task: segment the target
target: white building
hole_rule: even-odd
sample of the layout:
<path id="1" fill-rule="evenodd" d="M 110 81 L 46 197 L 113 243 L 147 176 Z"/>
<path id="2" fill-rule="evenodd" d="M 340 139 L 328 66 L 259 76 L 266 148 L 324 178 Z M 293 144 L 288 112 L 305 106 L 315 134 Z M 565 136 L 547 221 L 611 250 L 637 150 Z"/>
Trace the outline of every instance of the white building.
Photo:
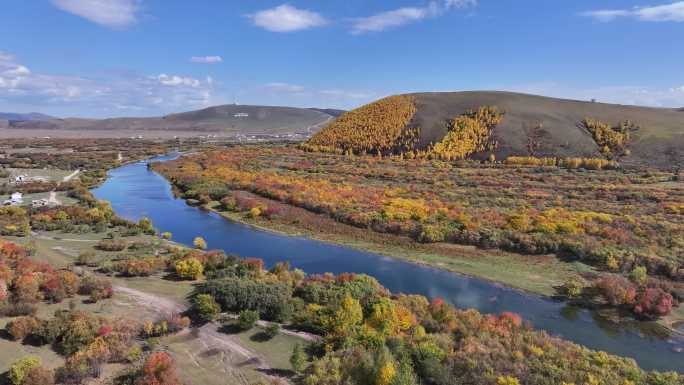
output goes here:
<path id="1" fill-rule="evenodd" d="M 9 205 L 13 206 L 20 205 L 23 203 L 23 195 L 18 192 L 14 192 L 10 197 L 10 199 L 4 201 L 2 205 Z"/>

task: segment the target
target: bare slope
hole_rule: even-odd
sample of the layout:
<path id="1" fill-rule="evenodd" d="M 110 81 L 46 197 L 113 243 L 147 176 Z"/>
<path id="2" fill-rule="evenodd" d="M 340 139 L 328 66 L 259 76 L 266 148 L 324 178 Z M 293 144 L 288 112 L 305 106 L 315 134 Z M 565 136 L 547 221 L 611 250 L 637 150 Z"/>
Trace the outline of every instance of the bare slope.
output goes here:
<path id="1" fill-rule="evenodd" d="M 133 130 L 138 131 L 192 131 L 213 133 L 244 134 L 274 134 L 288 132 L 301 132 L 328 120 L 332 116 L 323 112 L 314 110 L 301 108 L 239 105 L 225 105 L 206 108 L 200 110 L 168 115 L 163 117 L 141 118 L 85 119 L 74 118 L 45 120 L 41 121 L 9 121 L 9 128 L 26 129 L 39 129 L 109 131 Z"/>

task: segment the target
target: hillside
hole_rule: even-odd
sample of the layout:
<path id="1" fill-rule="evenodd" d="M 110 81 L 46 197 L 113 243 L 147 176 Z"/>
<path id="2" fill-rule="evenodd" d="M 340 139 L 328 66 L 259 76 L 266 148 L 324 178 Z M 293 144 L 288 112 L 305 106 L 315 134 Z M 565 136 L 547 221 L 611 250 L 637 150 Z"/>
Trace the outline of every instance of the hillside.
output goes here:
<path id="1" fill-rule="evenodd" d="M 60 119 L 16 121 L 10 120 L 7 128 L 20 129 L 111 131 L 183 131 L 228 134 L 276 134 L 281 133 L 304 132 L 310 129 L 315 130 L 317 126 L 329 120 L 333 117 L 325 112 L 309 109 L 285 107 L 236 105 L 224 105 L 207 108 L 200 110 L 167 115 L 162 117 L 138 118 L 87 119 L 73 118 Z"/>
<path id="2" fill-rule="evenodd" d="M 401 134 L 394 134 L 394 149 L 406 147 L 406 136 L 417 136 L 412 142 L 413 150 L 424 151 L 432 149 L 432 145 L 444 140 L 450 122 L 465 125 L 477 117 L 463 115 L 470 110 L 476 111 L 482 107 L 491 106 L 504 115 L 503 119 L 490 130 L 487 137 L 472 145 L 473 150 L 468 157 L 482 160 L 493 153 L 499 161 L 513 155 L 544 157 L 578 157 L 595 158 L 608 157 L 587 128 L 582 123 L 585 118 L 595 119 L 612 127 L 628 120 L 637 126 L 630 130 L 625 152 L 611 155 L 623 164 L 646 165 L 665 167 L 684 164 L 684 116 L 680 110 L 618 105 L 568 100 L 506 92 L 474 92 L 435 93 L 418 93 L 399 96 L 412 101 L 416 109 L 409 122 L 403 126 Z M 372 117 L 362 111 L 379 111 L 383 109 L 363 107 L 345 114 L 311 139 L 310 144 L 321 146 L 346 147 L 339 141 L 330 141 L 331 136 L 337 138 L 349 135 L 341 142 L 348 143 L 366 140 L 364 136 L 379 124 L 404 121 L 392 115 L 392 108 Z M 374 103 L 386 103 L 387 98 Z M 471 138 L 482 133 L 470 133 Z M 391 131 L 398 132 L 394 126 Z"/>
<path id="3" fill-rule="evenodd" d="M 14 113 L 0 112 L 0 120 L 17 121 L 41 120 L 55 119 L 54 117 L 47 115 L 39 113 L 31 112 L 33 113 Z"/>

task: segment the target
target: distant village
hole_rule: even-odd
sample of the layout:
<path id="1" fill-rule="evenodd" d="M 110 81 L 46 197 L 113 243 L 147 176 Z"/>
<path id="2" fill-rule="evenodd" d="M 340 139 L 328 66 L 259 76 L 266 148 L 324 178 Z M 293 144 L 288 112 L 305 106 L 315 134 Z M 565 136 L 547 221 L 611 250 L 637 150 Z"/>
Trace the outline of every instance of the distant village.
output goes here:
<path id="1" fill-rule="evenodd" d="M 30 177 L 21 173 L 20 175 L 10 176 L 9 180 L 9 184 L 18 185 L 25 183 L 37 181 L 41 181 L 42 182 L 47 181 L 47 178 L 37 176 L 35 177 Z M 24 200 L 23 194 L 19 192 L 15 192 L 10 195 L 9 199 L 2 201 L 2 206 L 21 206 L 25 205 Z M 31 207 L 43 207 L 48 206 L 51 202 L 46 198 L 41 199 L 37 199 L 31 200 Z"/>

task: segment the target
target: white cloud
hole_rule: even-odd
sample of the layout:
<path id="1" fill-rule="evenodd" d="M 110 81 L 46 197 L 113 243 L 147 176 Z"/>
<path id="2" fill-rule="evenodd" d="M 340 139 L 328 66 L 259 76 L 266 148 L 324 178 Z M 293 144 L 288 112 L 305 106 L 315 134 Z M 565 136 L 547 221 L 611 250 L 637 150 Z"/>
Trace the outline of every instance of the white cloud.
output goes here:
<path id="1" fill-rule="evenodd" d="M 304 91 L 305 87 L 299 85 L 286 83 L 282 82 L 273 82 L 263 86 L 263 89 L 276 92 L 296 93 Z"/>
<path id="2" fill-rule="evenodd" d="M 139 10 L 139 0 L 51 0 L 54 5 L 62 10 L 84 18 L 95 23 L 109 27 L 116 28 L 121 28 L 135 23 L 137 19 L 136 15 Z"/>
<path id="3" fill-rule="evenodd" d="M 290 32 L 308 29 L 325 25 L 327 22 L 325 18 L 319 14 L 313 11 L 298 9 L 287 4 L 284 4 L 277 7 L 260 11 L 250 16 L 254 24 L 269 31 L 276 32 Z"/>
<path id="4" fill-rule="evenodd" d="M 671 108 L 678 108 L 684 106 L 684 86 L 678 87 L 662 88 L 630 85 L 614 86 L 605 86 L 581 88 L 568 86 L 563 84 L 552 82 L 541 83 L 503 87 L 502 89 L 509 91 L 526 93 L 546 96 L 588 101 L 594 99 L 599 102 L 608 103 L 631 105 Z"/>
<path id="5" fill-rule="evenodd" d="M 421 20 L 430 16 L 436 15 L 436 8 L 430 7 L 422 8 L 407 7 L 381 13 L 356 20 L 352 28 L 352 33 L 357 34 L 368 32 L 376 32 L 385 30 L 389 28 L 401 26 L 407 24 Z"/>
<path id="6" fill-rule="evenodd" d="M 193 78 L 188 77 L 184 77 L 173 75 L 172 76 L 165 74 L 161 74 L 156 77 L 160 84 L 168 86 L 179 86 L 198 87 L 201 85 L 201 81 Z"/>
<path id="7" fill-rule="evenodd" d="M 355 19 L 353 23 L 351 32 L 354 34 L 361 34 L 371 32 L 379 32 L 388 29 L 416 22 L 428 18 L 439 16 L 452 9 L 458 9 L 476 6 L 477 0 L 444 0 L 444 2 L 431 1 L 427 6 L 421 7 L 405 7 L 380 13 L 367 17 Z"/>
<path id="8" fill-rule="evenodd" d="M 132 75 L 113 75 L 97 77 L 65 76 L 32 72 L 28 67 L 18 63 L 12 55 L 0 51 L 0 103 L 8 108 L 15 106 L 48 112 L 73 111 L 78 114 L 87 110 L 91 115 L 109 116 L 135 109 L 147 115 L 157 115 L 169 112 L 207 106 L 214 100 L 214 82 L 209 76 L 204 80 L 176 75 L 161 74 L 152 76 Z"/>
<path id="9" fill-rule="evenodd" d="M 190 59 L 192 63 L 199 63 L 210 64 L 219 63 L 223 62 L 223 58 L 220 56 L 195 56 Z"/>
<path id="10" fill-rule="evenodd" d="M 661 22 L 669 21 L 674 22 L 684 22 L 684 1 L 680 1 L 669 4 L 647 7 L 637 7 L 630 9 L 622 9 L 602 10 L 590 11 L 582 13 L 583 16 L 591 17 L 604 22 L 612 21 L 618 18 L 631 18 L 642 21 Z"/>
<path id="11" fill-rule="evenodd" d="M 447 9 L 452 8 L 464 8 L 477 6 L 478 3 L 477 0 L 445 0 L 445 6 Z"/>

